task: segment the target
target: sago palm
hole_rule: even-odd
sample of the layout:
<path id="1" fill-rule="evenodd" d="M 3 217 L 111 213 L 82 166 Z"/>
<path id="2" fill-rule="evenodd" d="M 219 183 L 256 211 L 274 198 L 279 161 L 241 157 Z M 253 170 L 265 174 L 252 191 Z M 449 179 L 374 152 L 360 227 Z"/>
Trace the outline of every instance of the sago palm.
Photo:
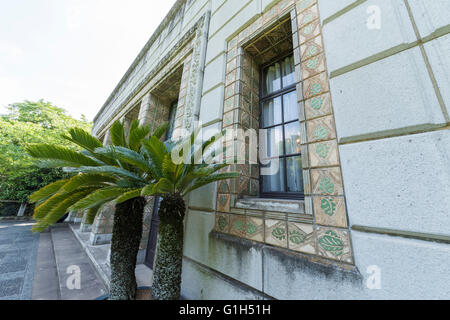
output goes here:
<path id="1" fill-rule="evenodd" d="M 215 139 L 213 138 L 199 145 L 196 142 L 199 130 L 195 130 L 192 135 L 174 145 L 170 143 L 163 143 L 154 137 L 142 142 L 148 153 L 149 159 L 154 166 L 154 175 L 156 183 L 147 185 L 141 192 L 141 196 L 158 196 L 162 197 L 158 213 L 160 220 L 158 235 L 156 265 L 153 280 L 152 292 L 154 300 L 174 300 L 180 297 L 184 231 L 183 225 L 186 209 L 185 196 L 197 189 L 220 180 L 236 178 L 240 175 L 235 172 L 218 172 L 229 164 L 223 164 L 205 163 L 203 159 L 212 154 L 209 150 L 214 145 Z M 176 165 L 172 158 L 172 154 L 184 160 Z M 216 157 L 221 155 L 215 152 Z"/>
<path id="2" fill-rule="evenodd" d="M 145 199 L 141 194 L 143 188 L 150 184 L 154 184 L 159 172 L 149 156 L 153 151 L 141 146 L 142 142 L 150 134 L 149 126 L 140 126 L 136 120 L 131 125 L 129 131 L 125 132 L 123 125 L 117 120 L 112 126 L 110 131 L 112 146 L 105 146 L 97 139 L 87 132 L 80 129 L 71 129 L 65 138 L 83 150 L 79 151 L 60 146 L 44 144 L 28 146 L 28 152 L 32 157 L 37 158 L 43 167 L 62 167 L 67 171 L 76 174 L 70 179 L 58 181 L 43 188 L 32 195 L 29 200 L 36 205 L 34 216 L 38 222 L 32 230 L 40 232 L 56 222 L 68 211 L 87 211 L 87 219 L 89 223 L 93 222 L 96 216 L 107 203 L 111 202 L 115 203 L 115 210 L 111 248 L 111 264 L 110 299 L 114 300 L 123 299 L 134 299 L 136 291 L 135 264 L 142 234 L 143 213 L 146 203 Z M 154 132 L 149 141 L 159 141 L 167 129 L 167 125 L 163 125 Z"/>

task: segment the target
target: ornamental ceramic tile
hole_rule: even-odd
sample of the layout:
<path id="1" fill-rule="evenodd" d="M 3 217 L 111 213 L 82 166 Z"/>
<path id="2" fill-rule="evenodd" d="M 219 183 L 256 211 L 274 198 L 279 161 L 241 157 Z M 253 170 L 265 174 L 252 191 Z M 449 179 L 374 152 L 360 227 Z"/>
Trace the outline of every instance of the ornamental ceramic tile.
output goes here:
<path id="1" fill-rule="evenodd" d="M 339 167 L 332 167 L 334 168 L 318 169 L 311 169 L 311 177 L 312 193 L 315 195 L 343 195 L 343 186 L 341 176 L 341 172 Z"/>
<path id="2" fill-rule="evenodd" d="M 215 218 L 215 230 L 222 233 L 229 233 L 230 221 L 230 214 L 221 214 L 217 213 Z"/>
<path id="3" fill-rule="evenodd" d="M 297 18 L 298 26 L 301 27 L 305 26 L 314 21 L 318 19 L 319 19 L 319 15 L 318 8 L 317 4 L 299 13 Z"/>
<path id="4" fill-rule="evenodd" d="M 302 79 L 304 80 L 320 73 L 326 70 L 324 54 L 320 54 L 320 55 L 315 56 L 303 62 L 302 63 L 301 67 L 302 75 Z"/>
<path id="5" fill-rule="evenodd" d="M 224 128 L 233 124 L 234 116 L 234 110 L 223 115 L 223 126 Z"/>
<path id="6" fill-rule="evenodd" d="M 277 6 L 273 6 L 272 8 L 263 15 L 263 25 L 264 25 L 274 19 L 278 14 L 279 9 L 278 8 Z"/>
<path id="7" fill-rule="evenodd" d="M 221 193 L 230 193 L 230 180 L 223 180 L 218 182 L 218 192 Z"/>
<path id="8" fill-rule="evenodd" d="M 285 248 L 287 248 L 287 225 L 285 221 L 267 219 L 265 222 L 265 243 Z"/>
<path id="9" fill-rule="evenodd" d="M 239 186 L 238 193 L 244 195 L 248 195 L 250 190 L 249 178 L 245 176 L 241 175 L 239 178 Z"/>
<path id="10" fill-rule="evenodd" d="M 237 64 L 237 58 L 235 58 L 233 59 L 227 63 L 227 70 L 226 68 L 227 73 L 231 72 L 232 71 L 236 68 Z"/>
<path id="11" fill-rule="evenodd" d="M 225 212 L 225 213 L 230 211 L 230 201 L 231 195 L 229 194 L 218 194 L 217 199 L 217 211 L 221 212 Z"/>
<path id="12" fill-rule="evenodd" d="M 233 83 L 225 88 L 225 99 L 227 99 L 231 97 L 235 94 L 236 82 Z"/>
<path id="13" fill-rule="evenodd" d="M 236 69 L 226 75 L 226 86 L 227 86 L 236 80 Z"/>
<path id="14" fill-rule="evenodd" d="M 298 223 L 288 222 L 288 245 L 289 249 L 300 252 L 305 253 L 312 254 L 316 254 L 315 238 L 313 225 L 309 224 Z"/>
<path id="15" fill-rule="evenodd" d="M 238 48 L 235 47 L 231 48 L 228 52 L 227 57 L 227 61 L 229 61 L 235 57 L 237 53 L 237 49 Z"/>
<path id="16" fill-rule="evenodd" d="M 233 97 L 226 99 L 224 103 L 224 112 L 227 112 L 237 107 L 238 103 L 236 103 L 236 101 L 238 98 L 238 96 L 233 96 Z"/>
<path id="17" fill-rule="evenodd" d="M 317 3 L 317 0 L 298 0 L 296 4 L 297 12 L 300 13 L 312 5 Z"/>
<path id="18" fill-rule="evenodd" d="M 323 52 L 322 36 L 318 36 L 313 39 L 307 42 L 300 45 L 300 52 L 301 60 L 304 61 L 313 57 Z"/>
<path id="19" fill-rule="evenodd" d="M 328 196 L 324 197 L 314 197 L 314 208 L 316 223 L 317 225 L 332 226 L 346 228 L 348 227 L 347 221 L 345 201 L 343 197 L 337 197 Z"/>
<path id="20" fill-rule="evenodd" d="M 255 179 L 250 179 L 250 196 L 258 196 L 259 194 L 260 187 L 259 182 L 259 180 Z"/>
<path id="21" fill-rule="evenodd" d="M 228 46 L 229 50 L 230 49 L 233 47 L 237 46 L 238 41 L 238 37 L 237 37 L 233 38 L 233 39 L 229 41 Z"/>
<path id="22" fill-rule="evenodd" d="M 303 27 L 300 27 L 298 32 L 299 34 L 299 41 L 300 45 L 314 38 L 320 34 L 320 20 L 316 20 L 311 23 Z"/>
<path id="23" fill-rule="evenodd" d="M 229 233 L 236 236 L 240 237 L 245 238 L 246 234 L 246 217 L 243 215 L 236 215 L 232 214 L 231 216 L 230 214 L 230 226 Z"/>
<path id="24" fill-rule="evenodd" d="M 246 221 L 246 233 L 245 237 L 250 240 L 261 242 L 264 242 L 264 220 L 260 218 L 251 217 L 247 216 Z"/>
<path id="25" fill-rule="evenodd" d="M 318 254 L 323 257 L 347 263 L 353 263 L 352 253 L 350 241 L 349 231 L 345 229 L 330 228 L 324 227 L 316 227 L 317 238 L 317 242 Z"/>
<path id="26" fill-rule="evenodd" d="M 305 101 L 305 111 L 306 119 L 308 120 L 332 114 L 332 109 L 331 98 L 329 93 L 325 93 L 325 94 L 318 96 L 312 98 Z"/>
<path id="27" fill-rule="evenodd" d="M 304 81 L 303 86 L 303 92 L 305 100 L 324 93 L 329 91 L 329 85 L 328 78 L 326 74 L 326 72 L 324 72 L 320 74 L 310 78 Z"/>
<path id="28" fill-rule="evenodd" d="M 328 141 L 312 144 L 309 145 L 309 155 L 310 163 L 311 167 L 326 167 L 339 165 L 339 161 L 337 141 L 335 140 Z"/>
<path id="29" fill-rule="evenodd" d="M 312 120 L 306 121 L 306 128 L 308 141 L 309 143 L 334 139 L 336 138 L 336 135 L 333 116 L 327 116 L 319 118 Z"/>

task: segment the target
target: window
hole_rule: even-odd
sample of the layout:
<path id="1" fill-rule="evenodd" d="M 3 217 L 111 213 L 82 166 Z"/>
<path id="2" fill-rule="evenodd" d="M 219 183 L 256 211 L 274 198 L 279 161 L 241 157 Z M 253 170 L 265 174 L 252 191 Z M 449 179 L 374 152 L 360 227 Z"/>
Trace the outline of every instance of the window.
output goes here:
<path id="1" fill-rule="evenodd" d="M 268 167 L 267 162 L 271 161 L 273 169 L 273 160 L 279 159 L 279 170 L 272 175 L 261 175 L 261 188 L 260 193 L 262 197 L 283 198 L 304 198 L 303 189 L 302 161 L 300 143 L 300 126 L 297 99 L 294 59 L 291 55 L 262 68 L 262 72 L 260 108 L 260 128 L 266 130 L 266 155 L 263 155 L 262 163 L 260 164 L 261 168 Z"/>

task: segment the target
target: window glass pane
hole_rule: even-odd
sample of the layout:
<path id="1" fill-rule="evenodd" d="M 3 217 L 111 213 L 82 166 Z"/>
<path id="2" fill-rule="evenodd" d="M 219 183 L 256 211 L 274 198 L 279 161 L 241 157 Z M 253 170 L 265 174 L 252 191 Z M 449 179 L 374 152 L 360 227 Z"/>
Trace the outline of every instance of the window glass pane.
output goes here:
<path id="1" fill-rule="evenodd" d="M 278 163 L 278 170 L 274 174 L 270 175 L 262 175 L 262 192 L 286 192 L 285 188 L 284 159 L 277 159 Z M 270 166 L 275 169 L 276 169 L 277 164 L 272 162 L 270 165 L 265 166 L 261 166 L 263 170 L 261 172 L 267 172 L 271 171 Z"/>
<path id="2" fill-rule="evenodd" d="M 266 154 L 261 150 L 262 154 L 262 158 L 266 158 L 277 157 L 281 155 L 283 155 L 283 139 L 282 126 L 277 126 L 277 127 L 266 129 L 266 144 L 265 146 L 266 150 Z"/>
<path id="3" fill-rule="evenodd" d="M 264 95 L 266 95 L 281 89 L 281 74 L 280 65 L 279 63 L 275 63 L 275 64 L 271 66 L 266 69 L 265 78 Z"/>
<path id="4" fill-rule="evenodd" d="M 275 98 L 263 103 L 263 127 L 273 126 L 274 125 L 279 124 L 283 121 L 282 120 L 282 119 L 281 97 L 280 97 Z"/>
<path id="5" fill-rule="evenodd" d="M 297 154 L 301 152 L 300 145 L 300 123 L 297 121 L 294 122 L 289 124 L 285 126 L 285 135 L 286 151 L 286 155 L 293 154 Z"/>
<path id="6" fill-rule="evenodd" d="M 293 91 L 283 96 L 284 116 L 284 122 L 288 122 L 290 121 L 297 120 L 299 117 L 299 111 L 297 101 L 297 95 L 296 91 Z"/>
<path id="7" fill-rule="evenodd" d="M 303 188 L 302 165 L 302 161 L 301 157 L 290 157 L 286 159 L 287 173 L 287 184 L 288 192 L 303 192 Z"/>
<path id="8" fill-rule="evenodd" d="M 287 87 L 294 84 L 295 82 L 295 68 L 293 55 L 289 57 L 285 58 L 282 63 L 283 77 L 283 87 Z"/>

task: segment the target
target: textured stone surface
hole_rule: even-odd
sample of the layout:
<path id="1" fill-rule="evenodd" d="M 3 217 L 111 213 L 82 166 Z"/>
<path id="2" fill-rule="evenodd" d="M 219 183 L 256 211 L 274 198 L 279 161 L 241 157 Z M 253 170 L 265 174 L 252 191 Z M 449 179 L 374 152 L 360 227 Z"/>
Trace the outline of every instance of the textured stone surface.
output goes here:
<path id="1" fill-rule="evenodd" d="M 95 299 L 107 293 L 107 290 L 104 284 L 89 261 L 89 258 L 82 248 L 69 228 L 53 228 L 51 231 L 59 282 L 60 291 L 62 300 L 90 300 Z M 74 266 L 79 267 L 81 279 L 80 289 L 72 289 L 67 286 L 67 280 L 73 274 L 67 272 L 70 266 Z"/>
<path id="2" fill-rule="evenodd" d="M 188 260 L 184 259 L 183 263 L 183 267 L 181 295 L 184 298 L 194 300 L 201 300 L 205 299 L 210 300 L 260 300 L 264 297 L 250 288 L 243 286 L 231 281 L 227 278 L 218 275 L 211 272 L 210 270 Z"/>
<path id="3" fill-rule="evenodd" d="M 276 249 L 266 248 L 264 251 L 264 283 L 265 293 L 278 299 L 351 299 L 357 296 L 360 298 L 366 297 L 361 293 L 362 285 L 362 277 L 356 271 L 345 271 L 335 266 L 316 263 L 303 256 L 291 255 L 282 252 Z"/>
<path id="4" fill-rule="evenodd" d="M 329 72 L 331 72 L 383 51 L 401 44 L 410 43 L 417 40 L 405 6 L 403 0 L 382 1 L 378 0 L 367 1 L 331 22 L 323 27 L 323 34 Z M 369 29 L 366 24 L 369 17 L 367 13 L 367 8 L 372 5 L 377 5 L 381 11 L 381 29 Z"/>
<path id="5" fill-rule="evenodd" d="M 449 163 L 450 153 L 450 130 L 433 132 L 341 146 L 342 169 L 347 197 L 348 214 L 351 225 L 359 225 L 428 233 L 450 235 L 449 229 L 450 219 L 448 212 L 450 205 L 450 167 Z"/>
<path id="6" fill-rule="evenodd" d="M 450 54 L 449 56 L 450 48 L 450 34 L 439 38 L 424 44 L 424 47 L 428 56 L 430 63 L 432 69 L 442 96 L 448 114 L 450 114 Z"/>
<path id="7" fill-rule="evenodd" d="M 369 234 L 353 231 L 352 234 L 357 267 L 364 276 L 364 287 L 366 295 L 372 299 L 450 299 L 450 288 L 447 281 L 450 270 L 450 245 L 374 234 Z M 366 285 L 373 273 L 374 266 L 380 271 L 381 279 L 381 288 L 377 290 L 369 290 Z M 361 293 L 356 292 L 357 298 L 364 297 Z"/>
<path id="8" fill-rule="evenodd" d="M 387 135 L 391 132 L 402 133 L 417 127 L 425 129 L 445 123 L 445 121 L 422 56 L 419 48 L 416 47 L 342 75 L 331 80 L 331 88 L 334 106 L 336 125 L 339 141 L 349 141 L 354 139 L 374 137 Z"/>
<path id="9" fill-rule="evenodd" d="M 319 0 L 318 3 L 319 8 L 322 21 L 343 9 L 349 5 L 355 2 L 355 0 L 338 0 L 340 1 L 332 0 Z"/>
<path id="10" fill-rule="evenodd" d="M 435 0 L 431 1 L 427 0 L 408 0 L 417 26 L 422 37 L 428 36 L 431 33 L 442 27 L 449 25 L 449 17 L 448 12 L 450 12 L 450 2 L 446 0 Z"/>
<path id="11" fill-rule="evenodd" d="M 31 299 L 34 273 L 36 262 L 36 257 L 39 239 L 39 235 L 31 233 L 32 224 L 25 222 L 0 222 L 0 300 L 27 300 Z"/>

